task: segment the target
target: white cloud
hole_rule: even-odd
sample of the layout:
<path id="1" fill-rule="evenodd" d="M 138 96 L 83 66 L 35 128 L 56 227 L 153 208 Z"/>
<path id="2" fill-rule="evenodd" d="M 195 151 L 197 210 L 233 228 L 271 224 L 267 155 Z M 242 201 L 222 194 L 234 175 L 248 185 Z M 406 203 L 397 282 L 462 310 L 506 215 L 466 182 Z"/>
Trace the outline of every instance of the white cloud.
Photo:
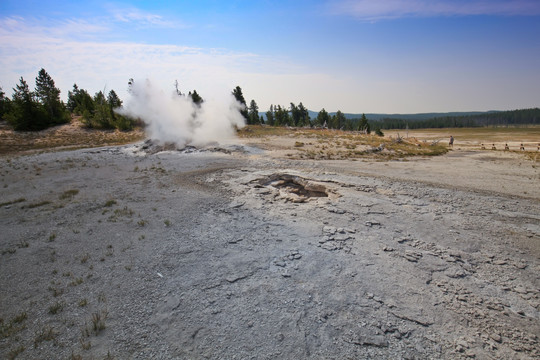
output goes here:
<path id="1" fill-rule="evenodd" d="M 108 10 L 113 17 L 115 21 L 134 24 L 138 26 L 146 27 L 173 28 L 179 29 L 188 27 L 188 25 L 182 22 L 168 19 L 161 15 L 148 12 L 142 10 L 134 7 L 128 7 L 124 8 L 116 6 L 109 6 Z"/>
<path id="2" fill-rule="evenodd" d="M 127 82 L 129 78 L 141 79 L 150 78 L 163 88 L 173 88 L 174 81 L 177 79 L 183 92 L 196 89 L 204 98 L 221 97 L 221 93 L 229 93 L 237 85 L 244 87 L 252 73 L 265 72 L 269 68 L 271 73 L 297 73 L 301 70 L 280 59 L 262 57 L 252 53 L 235 52 L 222 49 L 207 49 L 175 45 L 161 45 L 126 42 L 107 42 L 95 40 L 91 37 L 83 40 L 66 30 L 66 23 L 60 23 L 55 27 L 46 26 L 20 18 L 0 18 L 0 84 L 6 92 L 17 83 L 21 75 L 31 84 L 40 68 L 45 68 L 62 92 L 62 98 L 67 99 L 67 91 L 71 89 L 74 82 L 92 94 L 104 88 L 113 89 L 123 98 L 127 97 Z M 67 25 L 77 27 L 78 22 L 74 20 Z M 101 28 L 97 27 L 87 30 L 99 32 Z M 253 86 L 261 87 L 261 83 Z"/>
<path id="3" fill-rule="evenodd" d="M 450 16 L 489 15 L 540 15 L 540 2 L 536 0 L 516 0 L 512 1 L 504 0 L 393 0 L 341 0 L 328 3 L 331 9 L 334 14 L 346 15 L 351 15 L 364 20 L 373 21 L 384 19 L 390 19 L 406 17 L 427 17 Z"/>

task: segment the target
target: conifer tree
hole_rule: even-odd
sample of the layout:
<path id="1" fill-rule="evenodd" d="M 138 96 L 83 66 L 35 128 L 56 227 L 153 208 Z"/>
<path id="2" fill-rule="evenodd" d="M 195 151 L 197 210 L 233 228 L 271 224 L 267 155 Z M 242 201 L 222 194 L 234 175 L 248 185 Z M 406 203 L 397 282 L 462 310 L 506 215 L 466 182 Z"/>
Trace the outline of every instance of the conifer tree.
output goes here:
<path id="1" fill-rule="evenodd" d="M 243 95 L 242 90 L 238 85 L 233 91 L 232 93 L 237 101 L 241 104 L 243 105 L 243 109 L 239 111 L 248 123 L 249 123 L 249 119 L 246 101 Z"/>
<path id="2" fill-rule="evenodd" d="M 363 113 L 359 123 L 358 130 L 359 131 L 368 134 L 370 134 L 371 130 L 370 131 L 370 126 L 366 117 Z"/>
<path id="3" fill-rule="evenodd" d="M 323 108 L 318 114 L 316 120 L 317 125 L 324 127 L 329 127 L 330 125 L 330 117 L 327 111 Z"/>
<path id="4" fill-rule="evenodd" d="M 20 82 L 13 90 L 14 92 L 12 96 L 11 109 L 5 116 L 6 119 L 11 126 L 17 131 L 32 131 L 41 130 L 47 127 L 47 115 L 44 111 L 42 106 L 35 100 L 34 95 L 30 90 L 26 81 L 21 76 Z"/>
<path id="5" fill-rule="evenodd" d="M 248 117 L 249 119 L 248 124 L 259 124 L 260 122 L 259 116 L 258 114 L 259 110 L 258 106 L 255 101 L 256 100 L 251 100 L 250 105 L 248 111 Z"/>
<path id="6" fill-rule="evenodd" d="M 47 114 L 47 121 L 49 125 L 59 124 L 69 122 L 69 117 L 66 111 L 65 105 L 63 103 L 60 99 L 60 90 L 55 87 L 54 81 L 48 73 L 42 68 L 39 72 L 35 80 L 36 82 L 35 94 L 37 99 L 41 104 Z"/>

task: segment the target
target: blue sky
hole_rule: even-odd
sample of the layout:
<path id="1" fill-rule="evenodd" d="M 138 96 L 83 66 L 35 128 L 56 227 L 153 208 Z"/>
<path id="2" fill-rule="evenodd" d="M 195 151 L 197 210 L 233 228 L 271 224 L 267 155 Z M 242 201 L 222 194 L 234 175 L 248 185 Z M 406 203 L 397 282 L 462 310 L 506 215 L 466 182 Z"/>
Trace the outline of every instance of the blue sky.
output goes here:
<path id="1" fill-rule="evenodd" d="M 540 106 L 540 0 L 431 0 L 215 1 L 142 1 L 119 2 L 99 1 L 49 1 L 1 0 L 0 5 L 0 85 L 9 95 L 21 75 L 32 85 L 40 68 L 45 68 L 61 90 L 64 99 L 74 82 L 92 94 L 103 89 L 113 89 L 125 99 L 128 78 L 151 79 L 169 92 L 177 79 L 183 91 L 196 90 L 204 97 L 219 97 L 230 92 L 237 85 L 241 86 L 247 100 L 255 99 L 263 112 L 272 104 L 302 103 L 310 109 L 351 112 L 403 113 L 514 109 Z"/>

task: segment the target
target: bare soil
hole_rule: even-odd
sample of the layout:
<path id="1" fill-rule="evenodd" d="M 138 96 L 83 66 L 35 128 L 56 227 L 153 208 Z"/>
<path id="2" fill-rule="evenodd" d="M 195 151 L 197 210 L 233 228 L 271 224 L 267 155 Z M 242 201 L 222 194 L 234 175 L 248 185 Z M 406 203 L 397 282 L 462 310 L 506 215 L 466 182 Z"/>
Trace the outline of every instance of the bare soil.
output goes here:
<path id="1" fill-rule="evenodd" d="M 252 359 L 363 358 L 390 359 L 539 359 L 540 309 L 540 173 L 534 150 L 527 152 L 462 148 L 457 135 L 454 149 L 441 156 L 383 158 L 371 156 L 337 160 L 301 159 L 302 145 L 314 140 L 286 135 L 271 137 L 246 137 L 224 149 L 146 152 L 143 143 L 76 150 L 3 155 L 0 167 L 0 357 L 23 359 L 47 358 L 70 359 Z"/>

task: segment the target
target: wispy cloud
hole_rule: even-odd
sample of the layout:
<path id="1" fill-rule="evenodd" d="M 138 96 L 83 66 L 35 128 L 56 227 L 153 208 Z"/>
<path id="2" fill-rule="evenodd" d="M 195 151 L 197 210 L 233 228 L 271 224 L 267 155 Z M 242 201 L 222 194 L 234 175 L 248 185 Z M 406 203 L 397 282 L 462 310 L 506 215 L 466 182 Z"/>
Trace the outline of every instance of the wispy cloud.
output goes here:
<path id="1" fill-rule="evenodd" d="M 53 20 L 34 18 L 25 18 L 17 16 L 8 17 L 0 18 L 0 26 L 3 36 L 18 34 L 17 36 L 24 34 L 28 35 L 32 34 L 37 35 L 53 37 L 75 37 L 83 35 L 86 37 L 92 36 L 92 34 L 103 34 L 111 29 L 103 22 L 90 22 L 86 20 L 76 19 Z"/>
<path id="2" fill-rule="evenodd" d="M 339 0 L 329 2 L 329 7 L 334 14 L 349 15 L 356 17 L 363 20 L 372 21 L 386 19 L 392 19 L 408 17 L 429 17 L 452 16 L 497 15 L 509 16 L 522 15 L 540 15 L 540 1 L 536 0 L 379 0 L 375 1 L 369 0 Z"/>
<path id="3" fill-rule="evenodd" d="M 108 9 L 114 20 L 120 22 L 133 24 L 137 26 L 144 27 L 173 28 L 186 28 L 190 26 L 178 20 L 167 18 L 161 15 L 152 13 L 133 7 L 126 7 L 126 8 L 115 6 L 109 6 Z"/>
<path id="4" fill-rule="evenodd" d="M 252 53 L 231 51 L 226 49 L 191 47 L 172 44 L 150 44 L 122 41 L 105 41 L 90 37 L 84 38 L 68 33 L 67 28 L 85 27 L 85 23 L 74 20 L 56 23 L 56 27 L 48 26 L 20 17 L 0 18 L 0 85 L 6 90 L 15 85 L 21 75 L 31 82 L 41 67 L 45 68 L 54 78 L 64 98 L 74 82 L 92 93 L 102 89 L 106 85 L 108 89 L 114 88 L 121 95 L 127 88 L 127 79 L 132 78 L 152 78 L 164 88 L 173 89 L 174 80 L 179 79 L 183 92 L 195 89 L 205 97 L 217 92 L 227 93 L 245 78 L 269 68 L 276 72 L 294 72 L 298 70 L 275 58 L 269 59 Z M 89 27 L 90 31 L 100 31 L 100 27 Z"/>

